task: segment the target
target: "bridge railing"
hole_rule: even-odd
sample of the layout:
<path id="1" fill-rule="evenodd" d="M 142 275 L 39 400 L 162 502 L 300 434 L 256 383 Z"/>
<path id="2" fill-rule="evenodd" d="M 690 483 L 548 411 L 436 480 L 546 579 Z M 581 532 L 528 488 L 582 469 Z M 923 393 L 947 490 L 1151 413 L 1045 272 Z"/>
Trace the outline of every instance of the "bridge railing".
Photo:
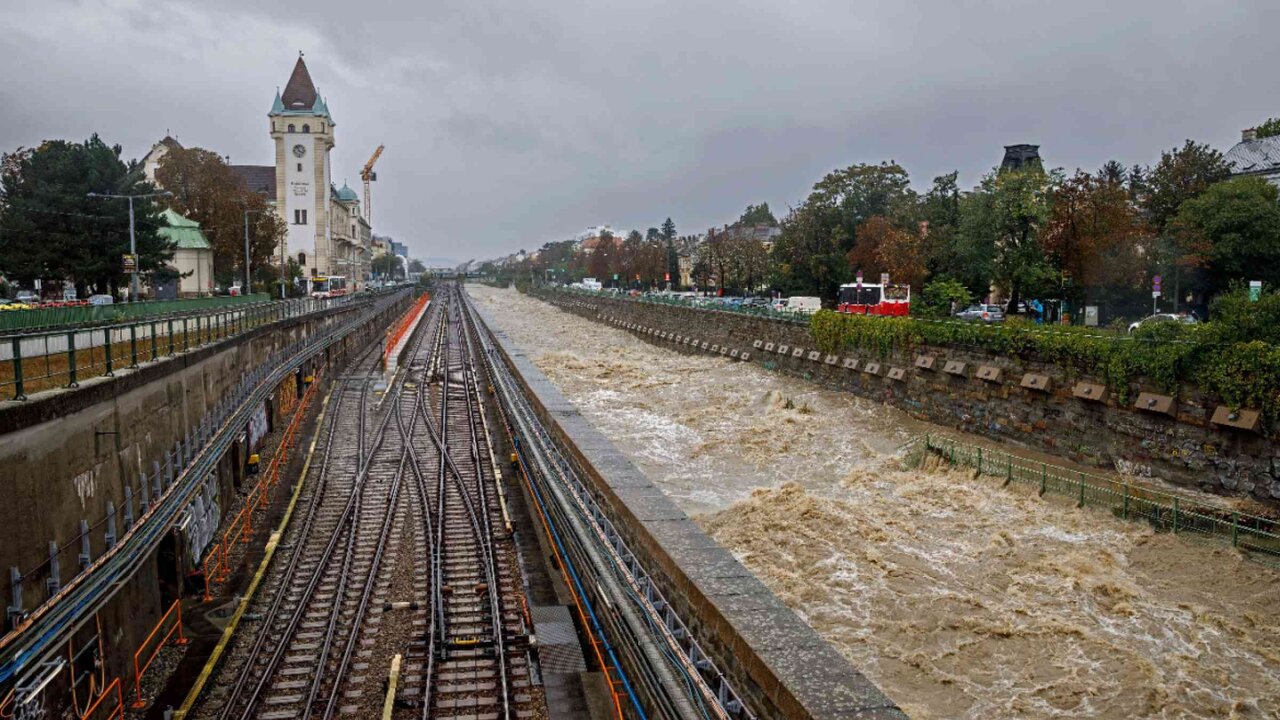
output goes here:
<path id="1" fill-rule="evenodd" d="M 1280 568 L 1280 523 L 1271 519 L 1239 511 L 1227 506 L 1083 471 L 1074 471 L 977 445 L 926 435 L 924 439 L 924 449 L 951 464 L 973 468 L 981 475 L 1003 477 L 1005 487 L 1015 483 L 1036 488 L 1039 495 L 1051 494 L 1074 499 L 1077 507 L 1100 507 L 1125 520 L 1147 522 L 1156 529 L 1192 538 L 1227 543 L 1243 551 L 1252 559 Z"/>
<path id="2" fill-rule="evenodd" d="M 194 314 L 161 317 L 83 328 L 75 328 L 0 336 L 0 399 L 25 400 L 29 393 L 62 387 L 73 388 L 86 379 L 114 375 L 116 371 L 165 358 L 235 336 L 264 324 L 330 309 L 361 300 L 364 295 L 347 295 L 335 298 L 302 298 L 270 302 L 257 302 L 228 307 L 216 306 Z"/>

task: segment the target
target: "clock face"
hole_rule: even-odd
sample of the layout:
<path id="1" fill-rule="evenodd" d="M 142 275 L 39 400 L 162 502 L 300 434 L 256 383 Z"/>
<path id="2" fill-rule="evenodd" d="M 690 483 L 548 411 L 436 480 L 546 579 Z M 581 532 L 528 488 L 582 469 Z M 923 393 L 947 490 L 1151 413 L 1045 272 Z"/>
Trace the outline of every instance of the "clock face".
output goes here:
<path id="1" fill-rule="evenodd" d="M 292 151 L 295 156 L 300 158 L 304 156 L 306 151 L 304 146 L 302 144 L 298 144 L 293 147 Z"/>

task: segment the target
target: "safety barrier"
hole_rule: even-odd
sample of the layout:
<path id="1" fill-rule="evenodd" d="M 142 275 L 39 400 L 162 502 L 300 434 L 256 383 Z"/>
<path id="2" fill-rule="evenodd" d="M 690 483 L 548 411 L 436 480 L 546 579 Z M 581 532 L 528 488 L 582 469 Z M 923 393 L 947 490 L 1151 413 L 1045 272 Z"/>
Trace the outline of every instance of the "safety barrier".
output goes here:
<path id="1" fill-rule="evenodd" d="M 951 464 L 974 468 L 980 475 L 1003 477 L 1005 486 L 1015 483 L 1036 487 L 1039 495 L 1049 493 L 1074 499 L 1077 507 L 1100 507 L 1125 520 L 1146 521 L 1157 529 L 1192 538 L 1229 542 L 1231 546 L 1245 551 L 1247 556 L 1268 565 L 1280 566 L 1280 522 L 1249 514 L 1193 498 L 1081 471 L 1073 471 L 972 444 L 925 435 L 924 448 Z"/>
<path id="2" fill-rule="evenodd" d="M 330 299 L 308 298 L 271 302 L 257 302 L 238 307 L 216 308 L 198 314 L 162 317 L 95 327 L 20 334 L 0 337 L 0 396 L 24 401 L 29 393 L 61 387 L 76 388 L 80 382 L 93 377 L 112 377 L 117 370 L 137 367 L 142 363 L 155 361 L 226 339 L 268 323 L 319 312 L 362 301 L 363 295 L 348 295 Z"/>
<path id="3" fill-rule="evenodd" d="M 201 570 L 204 577 L 204 587 L 203 602 L 212 601 L 212 584 L 225 581 L 230 575 L 230 555 L 237 545 L 248 540 L 252 532 L 252 514 L 267 504 L 271 491 L 278 485 L 283 467 L 288 461 L 289 451 L 297 445 L 298 434 L 305 416 L 306 410 L 320 383 L 313 380 L 298 403 L 267 469 L 249 492 L 239 513 L 226 526 L 221 540 L 206 553 Z"/>
<path id="4" fill-rule="evenodd" d="M 430 293 L 423 293 L 407 311 L 391 330 L 388 335 L 388 339 L 383 351 L 383 366 L 386 367 L 388 358 L 400 342 L 413 328 L 417 318 L 430 299 Z"/>
<path id="5" fill-rule="evenodd" d="M 181 646 L 189 643 L 183 632 L 182 625 L 181 598 L 175 600 L 135 653 L 133 658 L 134 674 L 134 689 L 137 697 L 130 705 L 131 709 L 144 709 L 148 704 L 142 694 L 142 677 L 159 652 L 176 632 L 178 637 L 174 644 Z M 146 661 L 139 667 L 139 659 L 155 637 L 176 613 L 176 618 L 173 624 L 151 651 Z"/>
<path id="6" fill-rule="evenodd" d="M 112 682 L 105 687 L 103 692 L 92 702 L 81 716 L 79 720 L 119 720 L 125 717 L 125 705 L 123 699 L 123 689 L 119 678 L 115 678 Z M 106 705 L 106 703 L 113 699 L 115 705 Z M 100 711 L 106 711 L 106 714 L 100 714 Z"/>

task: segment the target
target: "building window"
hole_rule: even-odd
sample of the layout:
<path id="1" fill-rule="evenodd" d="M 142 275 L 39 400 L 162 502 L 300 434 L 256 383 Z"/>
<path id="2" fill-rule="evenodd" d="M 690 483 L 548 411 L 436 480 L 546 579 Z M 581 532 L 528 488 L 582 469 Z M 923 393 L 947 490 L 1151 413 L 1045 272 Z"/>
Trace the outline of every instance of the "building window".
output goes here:
<path id="1" fill-rule="evenodd" d="M 308 222 L 306 209 L 295 209 L 294 224 L 299 225 L 304 225 Z"/>
<path id="2" fill-rule="evenodd" d="M 310 128 L 309 124 L 303 124 L 302 128 L 302 132 L 305 133 L 310 133 Z"/>
<path id="3" fill-rule="evenodd" d="M 287 126 L 287 132 L 292 133 L 296 132 L 295 127 L 292 123 Z"/>
<path id="4" fill-rule="evenodd" d="M 302 173 L 303 169 L 302 163 L 297 163 L 297 171 Z"/>
<path id="5" fill-rule="evenodd" d="M 298 261 L 301 266 L 306 266 L 306 256 L 304 252 L 300 252 L 298 256 Z"/>

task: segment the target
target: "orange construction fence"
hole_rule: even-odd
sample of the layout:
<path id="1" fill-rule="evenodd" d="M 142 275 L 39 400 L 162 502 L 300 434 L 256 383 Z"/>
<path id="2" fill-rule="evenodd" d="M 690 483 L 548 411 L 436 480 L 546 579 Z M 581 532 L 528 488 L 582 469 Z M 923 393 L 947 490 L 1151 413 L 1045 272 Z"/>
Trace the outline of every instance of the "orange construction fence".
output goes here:
<path id="1" fill-rule="evenodd" d="M 412 330 L 414 321 L 421 310 L 430 300 L 430 294 L 425 291 L 389 332 L 384 351 L 383 365 L 385 369 L 387 359 L 394 348 L 405 335 Z"/>
<path id="2" fill-rule="evenodd" d="M 321 383 L 312 382 L 295 408 L 292 417 L 268 466 L 257 483 L 251 488 L 239 513 L 229 522 L 224 530 L 221 541 L 212 547 L 206 555 L 203 564 L 204 583 L 205 587 L 203 601 L 212 601 L 211 583 L 225 581 L 230 574 L 230 554 L 237 544 L 248 541 L 251 536 L 253 513 L 266 505 L 271 491 L 279 482 L 291 449 L 297 446 L 300 429 L 308 406 Z"/>
<path id="3" fill-rule="evenodd" d="M 125 705 L 123 701 L 123 690 L 119 678 L 115 678 L 89 706 L 81 716 L 79 720 L 118 720 L 123 718 L 125 714 Z M 101 715 L 100 711 L 107 713 Z M 110 702 L 114 704 L 103 704 Z"/>
<path id="4" fill-rule="evenodd" d="M 136 700 L 129 706 L 133 709 L 141 709 L 146 707 L 148 703 L 142 695 L 141 677 L 149 667 L 160 650 L 176 632 L 178 637 L 174 644 L 185 645 L 189 642 L 185 637 L 182 627 L 181 598 L 175 600 L 135 653 L 133 662 L 135 675 L 134 680 L 135 684 Z M 166 623 L 171 617 L 176 617 L 171 627 L 163 633 L 159 642 L 151 650 L 145 662 L 140 665 L 139 660 L 158 633 L 165 627 Z"/>

